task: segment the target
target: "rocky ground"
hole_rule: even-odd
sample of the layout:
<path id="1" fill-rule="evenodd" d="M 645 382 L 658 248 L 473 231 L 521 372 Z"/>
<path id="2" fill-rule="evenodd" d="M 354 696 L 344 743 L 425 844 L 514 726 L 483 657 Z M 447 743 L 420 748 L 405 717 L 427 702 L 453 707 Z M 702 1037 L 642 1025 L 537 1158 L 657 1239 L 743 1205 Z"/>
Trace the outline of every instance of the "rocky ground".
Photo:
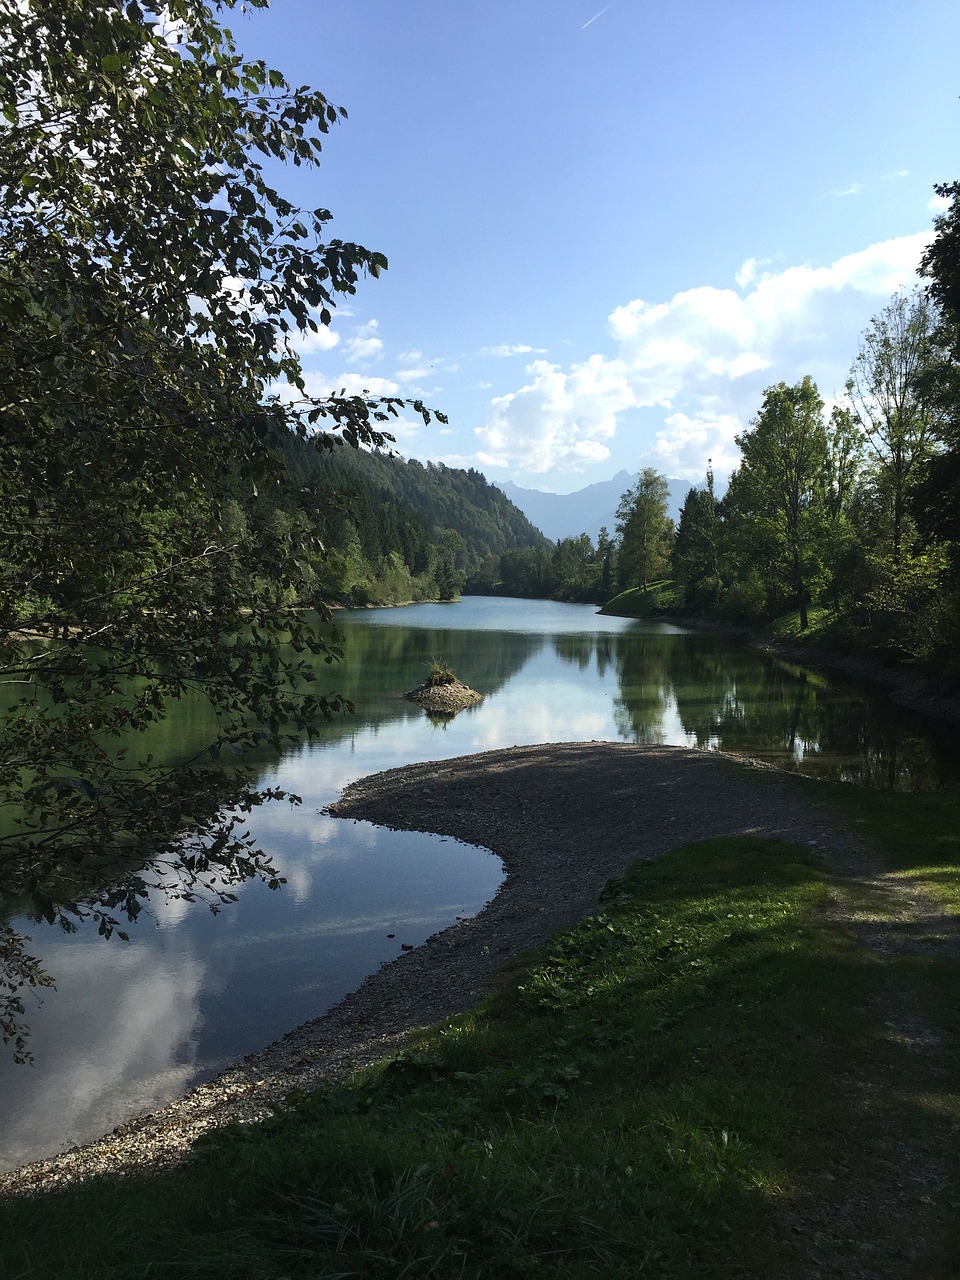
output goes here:
<path id="1" fill-rule="evenodd" d="M 416 703 L 429 713 L 444 716 L 452 716 L 467 707 L 482 702 L 482 695 L 457 679 L 439 683 L 433 683 L 429 680 L 403 695 L 407 699 Z"/>

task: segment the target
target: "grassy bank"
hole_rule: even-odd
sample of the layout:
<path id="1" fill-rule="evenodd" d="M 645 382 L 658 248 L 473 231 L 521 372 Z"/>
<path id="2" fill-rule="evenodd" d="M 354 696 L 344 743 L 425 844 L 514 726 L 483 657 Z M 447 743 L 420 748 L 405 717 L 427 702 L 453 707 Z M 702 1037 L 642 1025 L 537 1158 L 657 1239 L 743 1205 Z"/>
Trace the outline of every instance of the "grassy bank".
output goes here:
<path id="1" fill-rule="evenodd" d="M 880 962 L 828 913 L 826 872 L 809 851 L 768 841 L 725 839 L 689 845 L 635 869 L 608 890 L 598 914 L 529 959 L 476 1011 L 423 1037 L 415 1051 L 322 1094 L 300 1097 L 265 1125 L 220 1133 L 179 1175 L 100 1184 L 0 1205 L 0 1274 L 7 1280 L 41 1277 L 224 1277 L 247 1280 L 288 1277 L 760 1277 L 816 1274 L 810 1258 L 822 1258 L 825 1274 L 905 1276 L 902 1231 L 910 1224 L 925 1258 L 916 1275 L 950 1275 L 948 1227 L 956 1212 L 957 1195 L 919 1180 L 905 1153 L 933 1142 L 939 1174 L 955 1179 L 948 1134 L 958 1123 L 956 1077 L 887 1035 L 889 1000 L 907 998 L 916 1017 L 948 1034 L 956 1031 L 956 966 L 906 955 Z M 886 851 L 894 877 L 918 871 L 946 903 L 959 908 L 960 807 L 955 796 L 891 797 L 823 787 L 822 793 Z M 896 1159 L 911 1175 L 905 1192 L 890 1185 Z"/>
<path id="2" fill-rule="evenodd" d="M 646 586 L 629 588 L 621 592 L 605 603 L 599 610 L 601 614 L 642 619 L 654 618 L 666 615 L 674 615 L 681 611 L 682 589 L 670 579 L 651 583 Z"/>

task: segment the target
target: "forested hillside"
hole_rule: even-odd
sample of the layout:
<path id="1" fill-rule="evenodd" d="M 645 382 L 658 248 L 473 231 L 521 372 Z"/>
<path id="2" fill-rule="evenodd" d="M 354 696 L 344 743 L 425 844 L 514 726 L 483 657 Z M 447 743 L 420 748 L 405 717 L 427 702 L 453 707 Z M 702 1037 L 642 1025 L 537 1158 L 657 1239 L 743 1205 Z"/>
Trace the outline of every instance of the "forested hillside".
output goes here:
<path id="1" fill-rule="evenodd" d="M 322 546 L 311 560 L 323 596 L 332 603 L 367 604 L 456 597 L 466 581 L 509 552 L 521 548 L 544 548 L 549 544 L 504 494 L 475 470 L 463 471 L 440 464 L 406 461 L 387 451 L 364 452 L 344 447 L 318 451 L 311 442 L 290 435 L 282 455 L 301 517 L 319 533 Z"/>

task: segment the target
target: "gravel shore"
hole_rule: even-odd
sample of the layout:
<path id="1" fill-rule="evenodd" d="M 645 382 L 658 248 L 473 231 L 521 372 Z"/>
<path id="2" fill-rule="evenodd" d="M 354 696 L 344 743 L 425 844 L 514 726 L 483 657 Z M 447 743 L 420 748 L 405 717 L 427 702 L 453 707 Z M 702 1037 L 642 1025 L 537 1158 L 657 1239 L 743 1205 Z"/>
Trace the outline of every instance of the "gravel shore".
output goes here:
<path id="1" fill-rule="evenodd" d="M 304 1025 L 157 1112 L 130 1121 L 94 1144 L 0 1175 L 0 1192 L 17 1193 L 58 1186 L 99 1173 L 127 1173 L 171 1167 L 186 1158 L 196 1136 L 217 1125 L 260 1120 L 293 1088 L 306 1088 L 400 1050 L 411 1032 L 471 1007 L 509 959 L 590 913 L 604 884 L 640 858 L 649 858 L 690 840 L 736 834 L 773 837 L 831 850 L 856 861 L 854 844 L 809 799 L 803 782 L 735 758 L 683 748 L 592 742 L 521 747 L 395 769 L 355 782 L 329 811 L 340 818 L 370 821 L 396 829 L 429 831 L 488 848 L 502 859 L 508 876 L 493 901 L 478 915 L 444 931 L 380 969 L 329 1013 Z"/>

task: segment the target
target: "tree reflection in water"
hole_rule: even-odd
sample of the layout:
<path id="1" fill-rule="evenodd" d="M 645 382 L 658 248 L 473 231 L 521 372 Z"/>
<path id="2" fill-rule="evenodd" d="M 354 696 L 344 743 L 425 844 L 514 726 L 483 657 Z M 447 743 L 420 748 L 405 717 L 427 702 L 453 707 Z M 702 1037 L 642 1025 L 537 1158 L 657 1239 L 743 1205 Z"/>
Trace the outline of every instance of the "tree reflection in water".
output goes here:
<path id="1" fill-rule="evenodd" d="M 881 691 L 834 679 L 828 674 L 751 649 L 721 634 L 660 631 L 654 626 L 638 632 L 556 637 L 556 654 L 584 671 L 592 661 L 601 680 L 612 666 L 620 688 L 613 709 L 618 735 L 631 742 L 654 744 L 674 742 L 746 756 L 818 777 L 883 789 L 928 790 L 942 786 L 946 778 L 944 759 L 950 754 L 950 734 L 934 725 L 922 725 L 892 705 Z"/>
<path id="2" fill-rule="evenodd" d="M 313 743 L 292 739 L 279 754 L 267 744 L 251 749 L 245 757 L 255 788 L 271 783 L 305 796 L 300 810 L 272 806 L 249 816 L 254 843 L 237 852 L 252 855 L 261 846 L 276 855 L 276 875 L 298 877 L 320 857 L 314 829 L 340 781 L 401 764 L 533 742 L 602 739 L 719 749 L 819 777 L 899 790 L 933 789 L 958 777 L 954 732 L 897 709 L 884 693 L 755 651 L 728 636 L 596 615 L 589 607 L 532 601 L 467 598 L 458 606 L 424 606 L 351 615 L 346 621 L 346 660 L 333 669 L 319 661 L 314 675 L 319 686 L 336 686 L 355 706 L 352 716 L 316 726 Z M 158 849 L 192 823 L 194 837 L 232 811 L 237 777 L 204 770 L 198 795 L 171 795 L 173 821 L 163 825 L 151 811 L 152 847 L 138 846 L 119 865 L 91 857 L 76 865 L 48 867 L 42 880 L 29 884 L 8 865 L 0 905 L 0 1015 L 5 998 L 22 996 L 37 973 L 13 936 L 2 931 L 5 917 L 18 932 L 32 934 L 41 966 L 66 977 L 67 936 L 46 927 L 51 913 L 119 911 L 123 923 L 141 888 L 150 890 L 152 919 L 163 911 L 165 882 L 185 919 L 162 935 L 172 952 L 187 947 L 199 914 L 182 896 L 189 884 L 155 858 Z M 296 892 L 244 893 L 197 957 L 209 970 L 203 981 L 204 1035 L 216 1040 L 226 972 L 247 998 L 249 981 L 244 937 L 274 917 L 275 948 L 287 957 L 270 991 L 272 1004 L 299 999 L 306 954 L 321 954 L 311 932 L 331 908 L 320 876 L 315 896 L 303 907 Z M 400 695 L 419 682 L 432 656 L 444 658 L 465 682 L 485 695 L 483 704 L 450 720 L 432 721 Z M 152 728 L 144 748 L 166 762 L 197 755 L 212 735 L 201 698 L 194 705 L 184 700 Z M 351 871 L 364 904 L 380 886 L 363 881 L 373 864 L 359 845 Z M 92 948 L 104 951 L 104 971 L 134 968 L 121 947 Z M 228 877 L 218 877 L 211 890 L 213 906 L 239 891 Z M 238 1040 L 238 1052 L 257 1046 L 258 1018 L 251 1014 L 250 1042 Z M 95 917 L 70 946 L 98 930 Z M 235 1013 L 230 1026 L 246 1027 L 245 1014 Z M 378 872 L 398 864 L 394 849 Z M 304 1017 L 292 1004 L 287 1026 Z M 385 958 L 371 952 L 373 969 Z"/>

